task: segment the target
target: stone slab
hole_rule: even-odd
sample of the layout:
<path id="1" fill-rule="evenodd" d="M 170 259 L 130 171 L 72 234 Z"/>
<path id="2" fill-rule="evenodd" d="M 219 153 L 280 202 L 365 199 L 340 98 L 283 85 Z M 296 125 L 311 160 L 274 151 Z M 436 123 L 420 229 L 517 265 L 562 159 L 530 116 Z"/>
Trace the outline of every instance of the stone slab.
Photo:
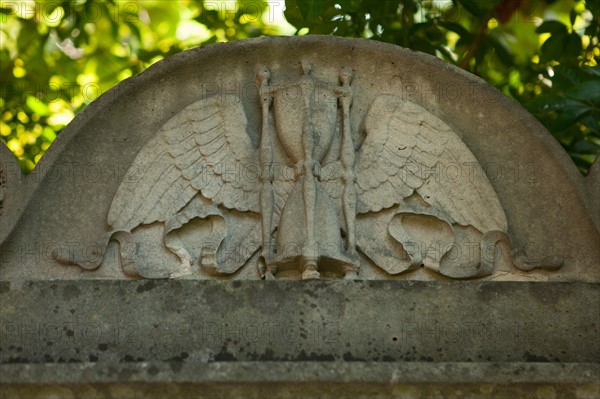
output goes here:
<path id="1" fill-rule="evenodd" d="M 358 281 L 272 282 L 235 281 L 105 281 L 0 283 L 0 364 L 76 363 L 95 362 L 103 363 L 252 361 L 471 362 L 597 362 L 600 357 L 600 291 L 597 284 L 583 283 L 449 282 Z"/>

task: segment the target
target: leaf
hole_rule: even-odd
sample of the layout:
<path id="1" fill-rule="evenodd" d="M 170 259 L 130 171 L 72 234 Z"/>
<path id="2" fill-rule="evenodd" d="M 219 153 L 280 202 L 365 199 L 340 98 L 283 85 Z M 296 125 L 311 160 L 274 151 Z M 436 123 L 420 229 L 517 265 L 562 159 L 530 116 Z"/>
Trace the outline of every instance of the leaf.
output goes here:
<path id="1" fill-rule="evenodd" d="M 582 69 L 586 72 L 594 75 L 600 77 L 600 65 L 596 65 L 598 66 L 583 66 Z"/>
<path id="2" fill-rule="evenodd" d="M 576 68 L 572 66 L 562 65 L 558 65 L 553 68 L 555 75 L 553 79 L 553 84 L 559 86 L 563 86 L 566 88 L 579 84 L 585 81 L 589 78 L 583 69 Z"/>
<path id="3" fill-rule="evenodd" d="M 418 36 L 416 36 L 412 38 L 411 48 L 419 51 L 434 55 L 436 54 L 436 49 L 433 45 L 429 40 L 426 40 Z"/>
<path id="4" fill-rule="evenodd" d="M 566 91 L 565 95 L 571 98 L 586 101 L 600 101 L 600 79 L 595 81 L 585 82 Z"/>
<path id="5" fill-rule="evenodd" d="M 570 108 L 565 108 L 562 112 L 558 113 L 557 118 L 553 121 L 552 128 L 553 131 L 560 131 L 568 128 L 572 126 L 580 120 L 588 116 L 591 112 L 589 108 L 585 107 L 574 107 Z"/>
<path id="6" fill-rule="evenodd" d="M 580 123 L 585 126 L 589 130 L 589 134 L 591 135 L 595 135 L 600 138 L 600 118 L 592 113 L 581 120 Z"/>
<path id="7" fill-rule="evenodd" d="M 459 24 L 455 22 L 447 21 L 439 21 L 439 25 L 440 25 L 446 29 L 453 32 L 458 34 L 461 37 L 466 37 L 468 38 L 473 36 L 466 28 Z"/>
<path id="8" fill-rule="evenodd" d="M 498 37 L 495 35 L 490 35 L 488 40 L 489 40 L 491 45 L 494 50 L 494 52 L 498 58 L 504 65 L 508 66 L 512 66 L 514 63 L 514 58 L 509 48 L 500 37 Z"/>
<path id="9" fill-rule="evenodd" d="M 566 26 L 560 22 L 555 20 L 551 20 L 549 21 L 545 21 L 534 31 L 539 34 L 542 33 L 563 34 L 567 34 L 568 30 Z"/>
<path id="10" fill-rule="evenodd" d="M 474 16 L 479 17 L 485 17 L 491 15 L 491 14 L 501 2 L 501 0 L 455 0 L 459 3 L 470 13 Z"/>
<path id="11" fill-rule="evenodd" d="M 600 145 L 596 143 L 588 141 L 582 140 L 580 141 L 579 141 L 572 147 L 573 151 L 582 154 L 598 153 L 600 150 Z"/>
<path id="12" fill-rule="evenodd" d="M 562 56 L 568 37 L 565 32 L 565 34 L 555 34 L 553 35 L 545 41 L 541 48 L 541 52 L 540 61 L 544 63 L 554 60 L 559 60 Z"/>
<path id="13" fill-rule="evenodd" d="M 306 26 L 305 21 L 298 5 L 298 0 L 286 0 L 284 14 L 285 19 L 291 24 L 299 29 Z"/>
<path id="14" fill-rule="evenodd" d="M 592 14 L 593 15 L 597 16 L 600 15 L 600 2 L 596 0 L 591 0 L 586 2 L 586 8 L 590 10 Z"/>
<path id="15" fill-rule="evenodd" d="M 296 0 L 301 14 L 304 20 L 310 23 L 314 23 L 317 21 L 323 21 L 323 16 L 326 10 L 330 8 L 335 6 L 335 1 L 331 0 Z"/>
<path id="16" fill-rule="evenodd" d="M 39 99 L 35 97 L 31 96 L 28 96 L 26 102 L 27 105 L 32 111 L 40 116 L 45 116 L 49 115 L 49 110 L 48 106 Z"/>
<path id="17" fill-rule="evenodd" d="M 137 39 L 141 44 L 142 41 L 142 36 L 140 31 L 137 25 L 132 22 L 126 21 L 125 20 L 125 24 L 128 26 L 132 33 Z"/>
<path id="18" fill-rule="evenodd" d="M 565 50 L 561 58 L 562 60 L 572 64 L 577 64 L 577 58 L 581 52 L 582 48 L 582 40 L 580 36 L 576 33 L 572 32 L 568 37 L 565 42 L 565 46 L 564 50 Z"/>

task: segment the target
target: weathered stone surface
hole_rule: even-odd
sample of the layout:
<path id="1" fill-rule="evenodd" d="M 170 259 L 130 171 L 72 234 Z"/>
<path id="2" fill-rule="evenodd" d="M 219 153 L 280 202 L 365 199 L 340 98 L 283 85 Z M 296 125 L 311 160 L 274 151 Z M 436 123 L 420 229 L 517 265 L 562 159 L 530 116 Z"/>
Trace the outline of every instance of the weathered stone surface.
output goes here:
<path id="1" fill-rule="evenodd" d="M 596 284 L 574 283 L 475 282 L 405 282 L 383 281 L 329 282 L 163 281 L 105 281 L 6 283 L 0 284 L 0 343 L 0 380 L 6 397 L 30 397 L 34 394 L 67 393 L 80 398 L 100 393 L 109 397 L 127 397 L 135 392 L 148 392 L 148 384 L 163 393 L 201 397 L 229 397 L 253 395 L 308 397 L 338 394 L 342 397 L 373 397 L 413 394 L 417 397 L 430 397 L 435 392 L 448 398 L 461 392 L 490 397 L 546 393 L 562 397 L 593 398 L 598 390 L 600 344 L 597 339 L 600 320 L 598 312 L 581 311 L 600 308 L 600 292 Z M 26 382 L 44 384 L 28 388 Z M 193 389 L 206 394 L 193 396 Z"/>
<path id="2" fill-rule="evenodd" d="M 600 266 L 599 165 L 584 178 L 550 134 L 530 115 L 481 80 L 429 56 L 371 41 L 312 36 L 299 38 L 266 38 L 206 47 L 179 54 L 122 83 L 93 103 L 63 131 L 31 176 L 22 177 L 5 146 L 0 150 L 0 397 L 133 397 L 149 393 L 198 397 L 314 397 L 480 397 L 597 398 L 599 391 Z"/>
<path id="3" fill-rule="evenodd" d="M 17 222 L 24 209 L 24 204 L 20 202 L 23 196 L 23 187 L 21 170 L 16 159 L 3 142 L 0 145 L 0 244 L 4 241 Z"/>
<path id="4" fill-rule="evenodd" d="M 229 277 L 237 279 L 280 278 L 439 279 L 443 277 L 518 280 L 600 281 L 599 233 L 593 218 L 595 192 L 578 172 L 563 150 L 531 116 L 480 80 L 431 57 L 381 43 L 326 37 L 260 39 L 192 50 L 155 65 L 140 76 L 127 80 L 96 101 L 63 132 L 33 175 L 25 178 L 15 203 L 26 208 L 19 224 L 2 243 L 1 279 L 77 279 L 178 278 L 209 279 Z"/>
<path id="5" fill-rule="evenodd" d="M 300 283 L 289 281 L 265 282 L 255 281 L 211 282 L 152 280 L 147 281 L 104 281 L 3 283 L 0 299 L 3 306 L 0 321 L 2 342 L 0 356 L 2 363 L 187 361 L 192 362 L 237 361 L 361 361 L 502 362 L 595 362 L 599 358 L 600 294 L 597 284 L 575 283 L 351 281 Z"/>

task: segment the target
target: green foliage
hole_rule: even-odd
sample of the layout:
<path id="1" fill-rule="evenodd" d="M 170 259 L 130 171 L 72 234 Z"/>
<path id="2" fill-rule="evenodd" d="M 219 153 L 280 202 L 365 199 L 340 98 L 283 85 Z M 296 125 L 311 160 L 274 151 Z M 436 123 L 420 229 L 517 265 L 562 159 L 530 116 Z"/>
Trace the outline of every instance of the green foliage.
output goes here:
<path id="1" fill-rule="evenodd" d="M 582 172 L 586 172 L 600 151 L 600 70 L 597 64 L 600 53 L 598 34 L 600 30 L 600 6 L 598 0 L 586 2 L 567 0 L 552 1 L 516 0 L 455 0 L 451 1 L 383 0 L 287 0 L 286 18 L 297 28 L 297 34 L 315 33 L 368 38 L 396 44 L 434 55 L 478 75 L 520 103 L 542 122 L 566 149 Z"/>
<path id="2" fill-rule="evenodd" d="M 0 136 L 17 156 L 25 173 L 31 171 L 60 131 L 93 100 L 123 79 L 140 73 L 152 64 L 168 56 L 189 48 L 217 42 L 284 33 L 278 25 L 270 23 L 263 15 L 267 9 L 267 2 L 258 0 L 230 1 L 172 1 L 150 0 L 138 1 L 54 0 L 50 1 L 0 1 Z"/>
<path id="3" fill-rule="evenodd" d="M 290 24 L 275 20 L 284 5 L 275 1 L 270 9 L 266 0 L 182 0 L 178 1 L 54 0 L 0 2 L 0 135 L 19 159 L 24 170 L 29 172 L 64 126 L 96 97 L 127 77 L 138 74 L 158 60 L 186 49 L 216 42 L 279 34 L 329 34 L 352 37 L 360 37 L 392 43 L 434 55 L 478 75 L 520 103 L 541 121 L 568 151 L 582 172 L 586 172 L 600 150 L 600 70 L 597 63 L 599 57 L 600 1 L 565 0 L 285 0 L 285 17 Z"/>

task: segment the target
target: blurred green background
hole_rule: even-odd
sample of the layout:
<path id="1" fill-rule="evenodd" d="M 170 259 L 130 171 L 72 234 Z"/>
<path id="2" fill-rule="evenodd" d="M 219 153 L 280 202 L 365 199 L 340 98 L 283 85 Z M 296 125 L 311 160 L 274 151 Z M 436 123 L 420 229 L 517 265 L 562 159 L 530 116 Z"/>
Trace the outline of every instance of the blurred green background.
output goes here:
<path id="1" fill-rule="evenodd" d="M 481 77 L 522 105 L 542 123 L 565 148 L 584 175 L 600 151 L 600 47 L 598 38 L 600 29 L 600 1 L 550 0 L 186 0 L 99 1 L 94 0 L 62 1 L 0 1 L 0 137 L 17 157 L 24 172 L 29 173 L 63 128 L 93 100 L 123 79 L 138 74 L 155 62 L 188 48 L 258 36 L 323 34 L 367 38 L 391 43 L 432 54 Z"/>

